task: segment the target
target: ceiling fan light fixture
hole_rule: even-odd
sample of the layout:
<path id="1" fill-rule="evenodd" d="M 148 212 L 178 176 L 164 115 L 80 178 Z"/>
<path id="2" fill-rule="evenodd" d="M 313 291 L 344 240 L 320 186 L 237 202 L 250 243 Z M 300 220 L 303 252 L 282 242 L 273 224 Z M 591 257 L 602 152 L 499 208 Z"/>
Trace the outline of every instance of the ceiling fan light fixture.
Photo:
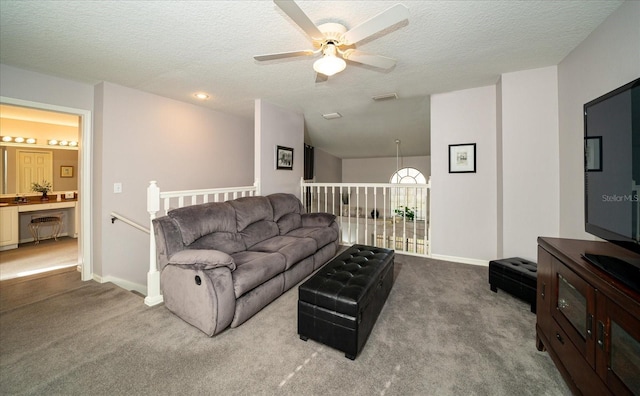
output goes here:
<path id="1" fill-rule="evenodd" d="M 323 74 L 327 76 L 331 76 L 342 71 L 346 68 L 346 63 L 343 59 L 336 56 L 336 48 L 334 44 L 329 44 L 323 49 L 323 57 L 314 62 L 313 67 L 316 72 Z"/>

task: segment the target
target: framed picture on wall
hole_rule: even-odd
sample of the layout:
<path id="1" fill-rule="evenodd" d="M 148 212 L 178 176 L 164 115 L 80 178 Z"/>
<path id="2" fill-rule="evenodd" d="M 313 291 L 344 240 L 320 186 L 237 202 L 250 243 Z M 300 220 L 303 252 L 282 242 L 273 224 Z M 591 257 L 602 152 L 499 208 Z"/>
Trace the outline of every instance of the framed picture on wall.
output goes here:
<path id="1" fill-rule="evenodd" d="M 72 178 L 73 176 L 74 167 L 72 166 L 61 166 L 60 169 L 60 177 L 65 178 Z"/>
<path id="2" fill-rule="evenodd" d="M 276 169 L 293 170 L 293 148 L 286 147 L 282 146 L 276 146 Z"/>
<path id="3" fill-rule="evenodd" d="M 476 148 L 476 143 L 470 143 L 466 144 L 457 144 L 449 145 L 449 173 L 476 173 L 476 158 L 475 154 Z"/>

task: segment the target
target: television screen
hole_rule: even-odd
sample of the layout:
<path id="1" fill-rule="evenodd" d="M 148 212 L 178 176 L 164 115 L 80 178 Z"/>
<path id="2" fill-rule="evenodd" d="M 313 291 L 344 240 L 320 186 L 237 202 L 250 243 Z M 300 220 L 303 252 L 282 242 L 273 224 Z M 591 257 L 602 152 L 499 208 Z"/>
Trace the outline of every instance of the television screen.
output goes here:
<path id="1" fill-rule="evenodd" d="M 585 220 L 585 230 L 594 235 L 640 253 L 640 78 L 583 105 L 584 113 Z"/>

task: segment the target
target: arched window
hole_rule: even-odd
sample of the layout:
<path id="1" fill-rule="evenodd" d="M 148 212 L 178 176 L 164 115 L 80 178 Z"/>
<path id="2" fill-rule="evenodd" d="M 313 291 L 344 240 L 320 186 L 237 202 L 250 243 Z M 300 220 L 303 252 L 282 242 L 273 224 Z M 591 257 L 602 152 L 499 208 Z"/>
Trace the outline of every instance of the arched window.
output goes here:
<path id="1" fill-rule="evenodd" d="M 422 194 L 415 189 L 393 188 L 391 190 L 391 210 L 394 215 L 395 210 L 403 207 L 410 208 L 415 214 L 415 219 L 424 219 L 425 215 L 422 209 L 424 202 L 422 202 Z M 426 178 L 421 172 L 414 168 L 410 167 L 405 167 L 397 171 L 391 176 L 390 183 L 395 184 L 426 184 Z"/>

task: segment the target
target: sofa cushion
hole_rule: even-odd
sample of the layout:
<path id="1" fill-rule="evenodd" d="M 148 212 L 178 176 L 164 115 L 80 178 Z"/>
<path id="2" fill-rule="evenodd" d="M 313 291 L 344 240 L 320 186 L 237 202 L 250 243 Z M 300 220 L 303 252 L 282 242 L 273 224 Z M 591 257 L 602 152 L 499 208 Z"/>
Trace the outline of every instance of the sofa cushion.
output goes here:
<path id="1" fill-rule="evenodd" d="M 196 268 L 205 270 L 225 266 L 229 268 L 233 271 L 236 267 L 232 257 L 223 252 L 215 250 L 185 249 L 173 255 L 169 260 L 169 264 L 186 265 L 192 265 Z"/>
<path id="2" fill-rule="evenodd" d="M 325 227 L 331 225 L 331 223 L 335 221 L 336 216 L 332 214 L 328 213 L 305 213 L 301 215 L 302 227 Z"/>
<path id="3" fill-rule="evenodd" d="M 236 264 L 236 268 L 232 273 L 234 291 L 236 299 L 259 285 L 264 283 L 285 270 L 285 260 L 284 256 L 278 253 L 271 253 L 246 251 L 236 253 L 231 256 Z"/>
<path id="4" fill-rule="evenodd" d="M 236 229 L 234 231 L 242 232 L 247 227 L 254 223 L 264 220 L 273 222 L 273 210 L 268 198 L 261 196 L 255 196 L 251 197 L 242 197 L 228 202 L 235 210 Z"/>
<path id="5" fill-rule="evenodd" d="M 296 213 L 289 213 L 282 216 L 278 219 L 276 223 L 279 229 L 280 235 L 285 235 L 291 231 L 301 227 L 302 223 L 300 214 Z"/>
<path id="6" fill-rule="evenodd" d="M 300 214 L 303 212 L 303 208 L 302 204 L 296 196 L 292 194 L 281 193 L 278 193 L 267 196 L 273 208 L 273 212 L 274 220 L 277 224 L 279 229 L 280 235 L 286 234 L 292 230 L 301 227 L 302 225 Z"/>
<path id="7" fill-rule="evenodd" d="M 272 206 L 273 210 L 273 220 L 278 222 L 281 217 L 285 215 L 293 213 L 298 214 L 302 213 L 303 211 L 302 203 L 300 201 L 296 196 L 292 194 L 282 193 L 276 193 L 267 196 Z"/>
<path id="8" fill-rule="evenodd" d="M 279 235 L 279 230 L 277 225 L 273 221 L 269 221 L 263 220 L 252 224 L 247 227 L 239 233 L 247 249 L 249 249 L 256 244 L 268 239 Z"/>
<path id="9" fill-rule="evenodd" d="M 313 239 L 316 241 L 318 249 L 323 247 L 335 241 L 338 237 L 338 232 L 335 228 L 331 227 L 302 227 L 291 231 L 286 235 L 300 238 L 304 237 Z"/>
<path id="10" fill-rule="evenodd" d="M 180 229 L 183 243 L 188 246 L 196 240 L 205 235 L 215 232 L 236 232 L 236 216 L 233 207 L 229 204 L 225 202 L 200 204 L 174 209 L 168 212 L 168 216 L 175 221 Z"/>
<path id="11" fill-rule="evenodd" d="M 313 238 L 299 238 L 288 236 L 275 236 L 255 245 L 250 248 L 251 251 L 268 252 L 277 252 L 281 254 L 285 257 L 285 269 L 289 269 L 289 268 L 303 259 L 312 255 L 317 251 L 317 244 Z"/>
<path id="12" fill-rule="evenodd" d="M 230 254 L 246 250 L 246 246 L 240 234 L 229 232 L 213 232 L 213 233 L 203 236 L 192 243 L 188 248 L 195 249 L 209 249 L 218 250 Z"/>

